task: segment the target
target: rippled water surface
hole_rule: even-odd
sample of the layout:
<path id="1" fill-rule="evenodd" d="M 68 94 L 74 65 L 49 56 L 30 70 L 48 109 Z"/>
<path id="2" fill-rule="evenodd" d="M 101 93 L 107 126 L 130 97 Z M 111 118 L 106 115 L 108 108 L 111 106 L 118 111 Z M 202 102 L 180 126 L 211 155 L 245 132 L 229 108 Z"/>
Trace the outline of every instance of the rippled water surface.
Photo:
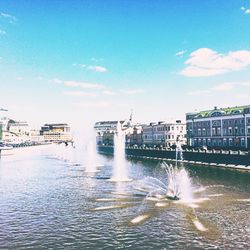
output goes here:
<path id="1" fill-rule="evenodd" d="M 75 249 L 213 249 L 247 249 L 250 244 L 249 217 L 250 194 L 249 173 L 188 165 L 184 166 L 188 171 L 193 184 L 196 188 L 197 207 L 192 207 L 173 201 L 158 201 L 146 198 L 134 188 L 137 182 L 147 176 L 151 176 L 164 181 L 164 174 L 157 161 L 142 160 L 133 158 L 127 160 L 131 181 L 119 184 L 108 180 L 112 173 L 113 157 L 99 154 L 98 159 L 99 172 L 93 174 L 85 173 L 86 153 L 69 149 L 55 147 L 50 145 L 14 150 L 12 155 L 4 156 L 0 160 L 0 248 L 7 249 L 45 249 L 49 248 L 54 249 L 62 248 Z"/>

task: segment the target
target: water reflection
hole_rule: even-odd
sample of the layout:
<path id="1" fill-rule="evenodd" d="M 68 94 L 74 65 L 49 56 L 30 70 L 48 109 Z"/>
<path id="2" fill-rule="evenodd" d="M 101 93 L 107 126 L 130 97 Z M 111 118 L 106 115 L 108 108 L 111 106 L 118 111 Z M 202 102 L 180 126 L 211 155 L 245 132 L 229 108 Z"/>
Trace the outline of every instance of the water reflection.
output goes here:
<path id="1" fill-rule="evenodd" d="M 170 200 L 159 197 L 150 197 L 134 188 L 138 181 L 149 176 L 165 181 L 164 171 L 160 166 L 160 162 L 148 160 L 134 159 L 128 159 L 130 167 L 130 176 L 133 176 L 133 181 L 117 184 L 108 180 L 112 175 L 113 157 L 109 156 L 99 155 L 97 160 L 103 165 L 95 176 L 90 176 L 85 173 L 85 162 L 86 156 L 82 149 L 81 161 L 74 161 L 80 165 L 77 165 L 55 156 L 57 150 L 52 146 L 18 149 L 15 154 L 1 159 L 0 164 L 0 244 L 3 249 L 24 248 L 54 248 L 105 249 L 162 249 L 167 248 L 192 249 L 196 248 L 207 249 L 221 248 L 230 249 L 247 249 L 249 244 L 248 229 L 250 223 L 249 214 L 249 173 L 188 165 L 184 166 L 187 170 L 195 188 L 194 197 L 196 207 L 189 206 L 178 201 Z"/>

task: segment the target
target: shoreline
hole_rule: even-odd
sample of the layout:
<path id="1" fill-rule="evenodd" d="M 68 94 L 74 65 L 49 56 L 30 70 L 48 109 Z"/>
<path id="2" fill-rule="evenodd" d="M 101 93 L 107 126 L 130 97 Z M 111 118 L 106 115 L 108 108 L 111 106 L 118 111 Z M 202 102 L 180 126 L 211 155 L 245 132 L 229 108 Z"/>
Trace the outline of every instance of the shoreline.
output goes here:
<path id="1" fill-rule="evenodd" d="M 241 151 L 230 151 L 232 152 L 220 150 L 220 152 L 214 150 L 214 151 L 210 150 L 206 151 L 194 150 L 183 150 L 183 160 L 178 160 L 178 162 L 187 163 L 196 165 L 200 165 L 212 167 L 228 169 L 233 170 L 237 170 L 250 172 L 250 156 L 249 152 Z M 126 157 L 133 157 L 147 159 L 158 160 L 162 160 L 167 161 L 176 162 L 176 150 L 161 149 L 151 148 L 145 149 L 141 148 L 125 147 Z M 113 155 L 113 146 L 97 146 L 97 150 L 101 153 Z"/>

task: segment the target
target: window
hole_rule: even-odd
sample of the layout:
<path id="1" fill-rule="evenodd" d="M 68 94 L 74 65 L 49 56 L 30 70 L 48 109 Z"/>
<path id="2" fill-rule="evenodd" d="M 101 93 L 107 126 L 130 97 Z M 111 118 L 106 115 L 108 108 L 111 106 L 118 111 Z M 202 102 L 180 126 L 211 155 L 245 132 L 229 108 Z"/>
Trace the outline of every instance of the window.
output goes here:
<path id="1" fill-rule="evenodd" d="M 227 133 L 227 129 L 224 128 L 223 130 L 223 134 L 226 135 Z"/>
<path id="2" fill-rule="evenodd" d="M 202 133 L 203 136 L 206 136 L 206 130 L 207 129 L 203 128 Z"/>
<path id="3" fill-rule="evenodd" d="M 212 135 L 216 135 L 216 129 L 214 128 L 212 128 Z"/>
<path id="4" fill-rule="evenodd" d="M 221 128 L 217 128 L 217 135 L 221 135 Z"/>
<path id="5" fill-rule="evenodd" d="M 235 127 L 235 132 L 234 130 L 236 136 L 238 133 L 238 127 Z"/>

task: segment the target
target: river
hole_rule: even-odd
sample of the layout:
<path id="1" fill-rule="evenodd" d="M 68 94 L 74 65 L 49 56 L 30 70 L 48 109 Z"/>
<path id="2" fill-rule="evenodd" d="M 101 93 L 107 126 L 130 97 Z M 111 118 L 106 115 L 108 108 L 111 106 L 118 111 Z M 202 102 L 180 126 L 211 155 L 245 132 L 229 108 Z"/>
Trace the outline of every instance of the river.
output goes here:
<path id="1" fill-rule="evenodd" d="M 250 244 L 250 209 L 250 173 L 231 170 L 225 170 L 203 166 L 183 165 L 189 174 L 192 184 L 196 189 L 197 202 L 195 207 L 189 206 L 173 201 L 167 201 L 160 203 L 152 199 L 148 199 L 135 190 L 136 183 L 147 176 L 155 177 L 163 181 L 165 174 L 158 161 L 154 160 L 144 160 L 137 158 L 127 158 L 127 163 L 132 181 L 118 184 L 107 179 L 112 175 L 113 156 L 97 155 L 99 173 L 88 174 L 84 171 L 88 156 L 83 148 L 73 149 L 60 148 L 60 156 L 58 146 L 46 145 L 12 150 L 14 154 L 3 156 L 0 160 L 0 249 L 122 249 L 247 249 Z"/>

